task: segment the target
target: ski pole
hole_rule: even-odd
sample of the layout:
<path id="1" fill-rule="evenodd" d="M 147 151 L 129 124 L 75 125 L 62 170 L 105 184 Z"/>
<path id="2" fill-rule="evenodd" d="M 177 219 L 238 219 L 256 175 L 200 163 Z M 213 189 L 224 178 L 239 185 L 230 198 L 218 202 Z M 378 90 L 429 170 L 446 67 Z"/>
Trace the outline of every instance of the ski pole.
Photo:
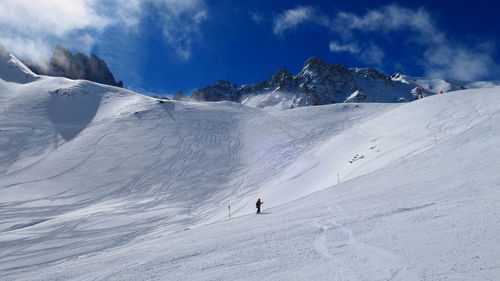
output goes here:
<path id="1" fill-rule="evenodd" d="M 228 205 L 229 219 L 231 219 L 231 210 L 230 205 Z"/>

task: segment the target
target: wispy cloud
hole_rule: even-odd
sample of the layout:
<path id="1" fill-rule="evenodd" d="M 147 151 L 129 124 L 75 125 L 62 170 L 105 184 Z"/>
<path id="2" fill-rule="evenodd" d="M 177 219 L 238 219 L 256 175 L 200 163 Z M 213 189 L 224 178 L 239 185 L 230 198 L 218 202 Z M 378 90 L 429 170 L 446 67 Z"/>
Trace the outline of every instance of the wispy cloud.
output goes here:
<path id="1" fill-rule="evenodd" d="M 341 34 L 343 29 L 360 34 L 373 33 L 378 33 L 390 35 L 397 32 L 404 33 L 403 40 L 414 46 L 418 46 L 421 52 L 416 62 L 423 68 L 426 75 L 452 78 L 464 80 L 472 80 L 484 78 L 493 70 L 498 70 L 499 68 L 492 59 L 492 51 L 479 45 L 471 46 L 458 42 L 437 26 L 429 12 L 425 8 L 410 9 L 394 5 L 390 5 L 378 9 L 369 11 L 363 15 L 357 15 L 350 13 L 339 13 L 333 21 L 331 28 Z M 380 61 L 378 53 L 383 51 L 372 46 L 369 57 L 374 61 Z M 350 38 L 344 33 L 344 38 Z"/>
<path id="2" fill-rule="evenodd" d="M 194 42 L 198 40 L 201 36 L 200 29 L 201 23 L 207 19 L 208 15 L 208 10 L 203 0 L 165 0 L 152 2 L 159 8 L 159 12 L 162 23 L 162 29 L 164 38 L 169 46 L 174 49 L 180 59 L 186 60 L 190 58 L 192 54 L 192 49 Z"/>
<path id="3" fill-rule="evenodd" d="M 137 31 L 140 27 L 141 20 L 146 14 L 146 9 L 154 6 L 160 15 L 160 22 L 166 43 L 183 59 L 188 59 L 191 55 L 192 44 L 200 37 L 199 26 L 207 17 L 207 9 L 203 0 L 39 0 L 35 1 L 27 0 L 2 0 L 0 4 L 0 43 L 21 56 L 35 58 L 42 55 L 47 56 L 56 43 L 60 43 L 68 47 L 87 52 L 101 39 L 100 35 L 110 28 L 117 28 L 124 32 Z"/>
<path id="4" fill-rule="evenodd" d="M 360 55 L 359 54 L 360 60 L 377 67 L 384 67 L 384 63 L 385 53 L 381 48 L 374 44 L 372 44 L 369 46 L 364 48 Z"/>
<path id="5" fill-rule="evenodd" d="M 282 35 L 288 30 L 294 30 L 297 26 L 306 22 L 313 21 L 316 10 L 311 7 L 305 6 L 299 6 L 299 7 L 285 11 L 281 14 L 276 17 L 274 23 L 273 30 L 274 34 L 278 35 Z"/>
<path id="6" fill-rule="evenodd" d="M 415 31 L 425 35 L 435 34 L 437 31 L 429 13 L 424 8 L 414 9 L 410 9 L 394 5 L 389 5 L 373 10 L 368 11 L 365 15 L 360 16 L 352 13 L 340 12 L 338 13 L 332 22 L 333 23 L 332 28 L 337 30 L 346 29 L 351 31 L 356 30 L 367 32 L 381 32 L 386 33 L 403 30 L 410 31 Z"/>
<path id="7" fill-rule="evenodd" d="M 258 24 L 261 24 L 263 22 L 264 18 L 264 17 L 261 13 L 253 11 L 251 11 L 250 10 L 249 15 L 252 20 L 253 21 Z"/>
<path id="8" fill-rule="evenodd" d="M 337 42 L 333 41 L 329 43 L 329 50 L 332 52 L 346 52 L 355 54 L 360 52 L 360 49 L 355 43 L 341 44 Z"/>
<path id="9" fill-rule="evenodd" d="M 474 80 L 486 78 L 492 78 L 491 76 L 500 71 L 500 67 L 492 58 L 492 49 L 479 45 L 475 48 L 471 48 L 451 42 L 444 44 L 429 47 L 424 53 L 422 64 L 428 76 L 437 77 L 448 77 L 463 80 Z"/>
<path id="10" fill-rule="evenodd" d="M 431 15 L 425 8 L 411 9 L 396 5 L 388 5 L 359 14 L 340 12 L 332 16 L 328 16 L 311 7 L 299 13 L 297 9 L 287 10 L 277 17 L 273 28 L 274 34 L 283 35 L 284 31 L 296 29 L 299 25 L 307 22 L 323 26 L 338 36 L 342 40 L 330 42 L 329 49 L 333 52 L 348 52 L 360 61 L 378 66 L 386 65 L 386 55 L 374 37 L 378 38 L 386 43 L 391 41 L 391 36 L 396 35 L 405 44 L 410 45 L 413 50 L 417 50 L 416 65 L 420 66 L 426 75 L 468 80 L 472 80 L 484 78 L 490 74 L 500 70 L 499 66 L 492 58 L 493 48 L 484 47 L 484 44 L 470 44 L 458 41 L 437 26 Z M 366 36 L 368 34 L 378 35 L 373 37 Z"/>

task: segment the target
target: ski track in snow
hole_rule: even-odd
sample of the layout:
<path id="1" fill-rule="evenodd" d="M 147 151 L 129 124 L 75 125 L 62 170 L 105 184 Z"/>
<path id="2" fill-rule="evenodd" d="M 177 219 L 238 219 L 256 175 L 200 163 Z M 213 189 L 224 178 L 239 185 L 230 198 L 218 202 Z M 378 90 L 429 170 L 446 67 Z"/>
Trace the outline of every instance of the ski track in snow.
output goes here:
<path id="1" fill-rule="evenodd" d="M 5 280 L 492 280 L 500 278 L 500 265 L 497 258 L 499 239 L 499 177 L 496 172 L 500 166 L 497 134 L 500 114 L 498 88 L 470 90 L 426 98 L 409 104 L 339 104 L 279 111 L 269 111 L 227 102 L 212 103 L 164 102 L 113 87 L 61 78 L 38 77 L 23 84 L 0 81 L 0 279 Z M 254 201 L 259 197 L 264 198 L 264 214 L 255 217 Z M 69 109 L 54 114 L 54 104 L 65 104 Z M 227 219 L 228 204 L 233 212 L 231 220 Z"/>

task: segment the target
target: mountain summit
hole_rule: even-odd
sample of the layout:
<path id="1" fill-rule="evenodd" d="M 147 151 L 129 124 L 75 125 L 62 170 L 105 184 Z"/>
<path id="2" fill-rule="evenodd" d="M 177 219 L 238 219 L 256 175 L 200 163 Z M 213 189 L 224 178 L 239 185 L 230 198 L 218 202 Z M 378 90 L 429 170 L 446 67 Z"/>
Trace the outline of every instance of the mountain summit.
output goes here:
<path id="1" fill-rule="evenodd" d="M 414 99 L 411 91 L 415 86 L 405 81 L 394 80 L 374 69 L 368 68 L 350 68 L 337 64 L 329 64 L 316 57 L 311 57 L 305 61 L 303 68 L 298 74 L 294 75 L 284 68 L 281 69 L 267 80 L 259 83 L 244 85 L 240 87 L 227 81 L 223 80 L 211 85 L 193 92 L 192 99 L 206 101 L 217 101 L 226 100 L 245 103 L 259 107 L 267 107 L 272 106 L 286 108 L 299 106 L 320 105 L 347 102 L 389 102 L 410 101 Z"/>
<path id="2" fill-rule="evenodd" d="M 19 83 L 23 84 L 32 82 L 38 79 L 37 75 L 35 74 L 27 67 L 6 49 L 0 44 L 0 79 L 9 82 Z"/>
<path id="3" fill-rule="evenodd" d="M 72 79 L 83 79 L 113 86 L 123 87 L 123 81 L 116 82 L 115 78 L 104 61 L 93 54 L 89 56 L 82 53 L 78 53 L 74 55 L 67 49 L 59 45 L 57 45 L 50 60 L 47 64 L 38 64 L 31 61 L 24 61 L 24 64 L 30 68 L 35 74 L 59 77 L 64 77 Z"/>

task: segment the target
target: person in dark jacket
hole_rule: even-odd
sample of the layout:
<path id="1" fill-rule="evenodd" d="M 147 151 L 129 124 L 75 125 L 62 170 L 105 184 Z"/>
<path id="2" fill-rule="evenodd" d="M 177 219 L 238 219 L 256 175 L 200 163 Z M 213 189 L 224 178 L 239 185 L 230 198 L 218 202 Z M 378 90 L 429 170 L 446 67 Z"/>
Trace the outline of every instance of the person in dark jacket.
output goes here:
<path id="1" fill-rule="evenodd" d="M 261 213 L 260 209 L 261 205 L 265 202 L 262 202 L 260 198 L 259 198 L 257 202 L 256 201 L 257 214 L 260 214 Z"/>

